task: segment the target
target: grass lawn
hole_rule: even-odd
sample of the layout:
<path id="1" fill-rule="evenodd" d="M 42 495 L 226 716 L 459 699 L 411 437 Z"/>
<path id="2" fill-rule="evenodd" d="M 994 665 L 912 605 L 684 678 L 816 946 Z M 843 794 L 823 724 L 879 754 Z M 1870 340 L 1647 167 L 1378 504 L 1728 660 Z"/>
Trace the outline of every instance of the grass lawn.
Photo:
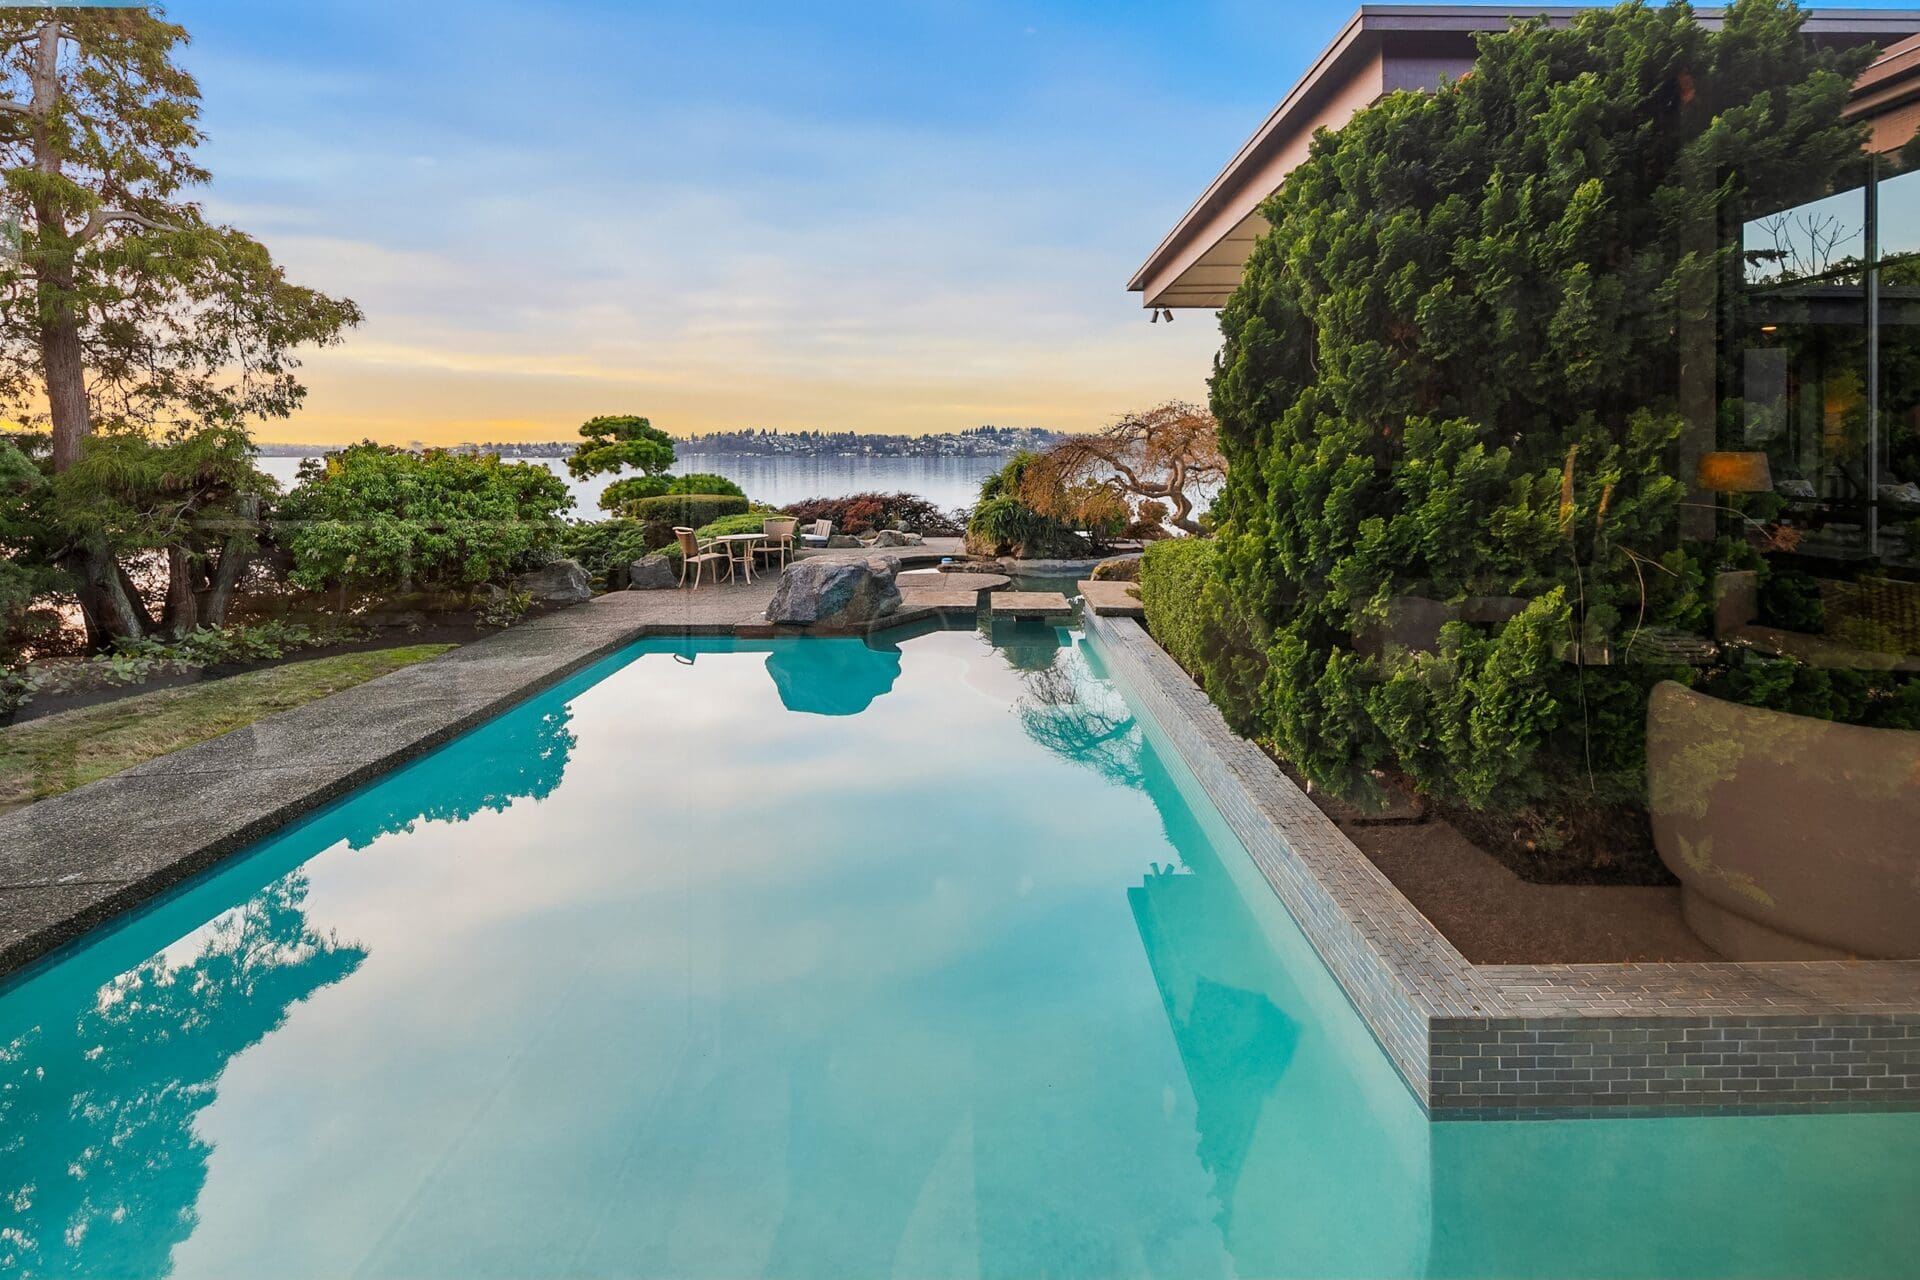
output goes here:
<path id="1" fill-rule="evenodd" d="M 0 813 L 67 791 L 87 783 L 437 655 L 455 646 L 427 644 L 317 658 L 198 684 L 156 691 L 0 728 Z"/>

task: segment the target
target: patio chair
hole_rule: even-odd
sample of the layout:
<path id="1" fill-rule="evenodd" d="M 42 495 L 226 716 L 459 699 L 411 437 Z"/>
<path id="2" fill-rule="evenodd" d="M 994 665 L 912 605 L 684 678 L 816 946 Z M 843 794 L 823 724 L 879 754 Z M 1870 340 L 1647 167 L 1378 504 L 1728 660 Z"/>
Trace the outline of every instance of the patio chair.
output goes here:
<path id="1" fill-rule="evenodd" d="M 827 547 L 834 528 L 830 519 L 821 519 L 813 522 L 808 533 L 801 534 L 801 543 L 808 547 Z"/>
<path id="2" fill-rule="evenodd" d="M 687 585 L 687 571 L 691 566 L 694 576 L 693 587 L 697 590 L 706 564 L 716 565 L 729 563 L 728 553 L 723 549 L 715 549 L 717 544 L 711 541 L 700 543 L 694 529 L 685 527 L 675 527 L 673 531 L 682 553 L 682 564 L 679 583 L 683 587 Z M 719 575 L 716 567 L 715 581 Z M 729 564 L 729 577 L 732 570 Z"/>
<path id="3" fill-rule="evenodd" d="M 791 517 L 767 518 L 763 523 L 764 541 L 754 549 L 770 564 L 777 558 L 784 567 L 791 560 L 798 520 Z"/>

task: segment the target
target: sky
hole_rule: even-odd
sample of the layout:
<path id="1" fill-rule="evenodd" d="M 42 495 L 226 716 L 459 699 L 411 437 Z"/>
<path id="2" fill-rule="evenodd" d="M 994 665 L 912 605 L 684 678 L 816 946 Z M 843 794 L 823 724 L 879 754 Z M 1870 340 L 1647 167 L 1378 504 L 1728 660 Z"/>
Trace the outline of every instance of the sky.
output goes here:
<path id="1" fill-rule="evenodd" d="M 1086 429 L 1168 398 L 1201 398 L 1219 331 L 1210 311 L 1152 325 L 1125 281 L 1349 16 L 1352 0 L 1230 0 L 1198 4 L 424 2 L 173 0 L 167 11 L 194 39 L 182 57 L 203 89 L 208 214 L 262 238 L 296 281 L 357 300 L 368 318 L 341 346 L 308 357 L 306 408 L 258 435 L 281 442 L 564 439 L 594 413 L 639 413 L 673 433 L 764 427 L 925 433 L 987 424 Z"/>

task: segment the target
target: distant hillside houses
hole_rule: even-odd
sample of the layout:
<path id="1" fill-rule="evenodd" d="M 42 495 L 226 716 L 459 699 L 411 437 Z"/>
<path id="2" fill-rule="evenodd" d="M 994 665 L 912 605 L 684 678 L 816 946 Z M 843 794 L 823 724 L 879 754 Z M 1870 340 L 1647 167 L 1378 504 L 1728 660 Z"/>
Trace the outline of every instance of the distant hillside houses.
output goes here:
<path id="1" fill-rule="evenodd" d="M 1060 440 L 1066 433 L 1042 428 L 983 426 L 964 431 L 914 436 L 894 434 L 803 430 L 751 429 L 700 434 L 675 439 L 677 451 L 683 455 L 733 454 L 833 457 L 844 456 L 901 457 L 988 457 L 1009 455 L 1020 450 L 1041 450 Z M 565 440 L 544 442 L 477 442 L 451 446 L 455 452 L 495 453 L 508 458 L 549 458 L 570 456 L 576 442 Z M 340 446 L 264 444 L 257 449 L 260 456 L 313 457 L 333 452 Z M 410 442 L 408 448 L 420 450 L 421 442 Z"/>

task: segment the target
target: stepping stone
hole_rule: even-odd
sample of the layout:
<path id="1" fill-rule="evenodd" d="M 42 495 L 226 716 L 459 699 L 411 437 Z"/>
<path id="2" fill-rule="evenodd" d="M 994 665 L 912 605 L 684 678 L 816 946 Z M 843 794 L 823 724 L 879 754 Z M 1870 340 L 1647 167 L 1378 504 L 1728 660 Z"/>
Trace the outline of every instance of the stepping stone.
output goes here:
<path id="1" fill-rule="evenodd" d="M 1085 603 L 1098 616 L 1144 618 L 1144 607 L 1139 597 L 1136 583 L 1114 580 L 1084 580 L 1077 585 Z"/>
<path id="2" fill-rule="evenodd" d="M 934 569 L 903 571 L 896 579 L 898 586 L 904 591 L 910 586 L 926 586 L 939 589 L 956 590 L 996 590 L 1008 586 L 1011 580 L 1007 575 L 994 573 L 944 572 Z"/>
<path id="3" fill-rule="evenodd" d="M 978 610 L 979 592 L 973 589 L 950 589 L 931 585 L 923 586 L 902 580 L 897 584 L 901 587 L 902 609 L 927 608 L 945 611 L 954 610 L 972 612 Z"/>
<path id="4" fill-rule="evenodd" d="M 1002 591 L 989 596 L 992 614 L 995 618 L 1053 618 L 1070 616 L 1073 608 L 1064 595 L 1057 592 Z"/>

